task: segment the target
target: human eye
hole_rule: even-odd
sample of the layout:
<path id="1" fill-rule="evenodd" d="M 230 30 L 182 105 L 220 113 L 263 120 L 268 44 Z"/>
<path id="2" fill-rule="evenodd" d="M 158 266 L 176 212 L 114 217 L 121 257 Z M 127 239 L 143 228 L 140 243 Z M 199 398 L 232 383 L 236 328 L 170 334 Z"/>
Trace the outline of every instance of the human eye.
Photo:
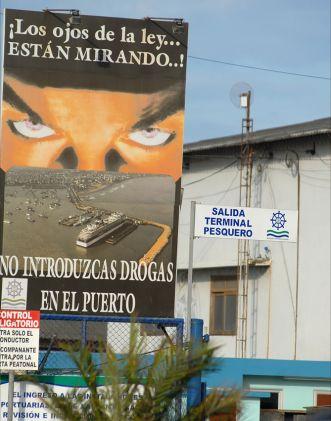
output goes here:
<path id="1" fill-rule="evenodd" d="M 30 120 L 11 121 L 8 122 L 8 123 L 12 131 L 17 133 L 27 138 L 37 139 L 41 139 L 55 134 L 55 131 L 51 128 L 41 123 L 35 123 Z"/>
<path id="2" fill-rule="evenodd" d="M 146 146 L 159 146 L 169 142 L 174 137 L 175 133 L 159 129 L 159 128 L 150 127 L 146 129 L 138 130 L 134 131 L 129 134 L 129 139 L 136 142 Z"/>

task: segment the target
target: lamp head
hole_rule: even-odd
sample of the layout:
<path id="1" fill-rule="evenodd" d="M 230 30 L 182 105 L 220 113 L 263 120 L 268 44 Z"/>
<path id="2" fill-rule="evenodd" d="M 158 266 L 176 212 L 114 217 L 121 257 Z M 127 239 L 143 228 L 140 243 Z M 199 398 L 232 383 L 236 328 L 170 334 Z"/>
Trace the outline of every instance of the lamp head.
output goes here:
<path id="1" fill-rule="evenodd" d="M 71 10 L 71 15 L 69 19 L 70 24 L 74 26 L 82 24 L 81 23 L 81 17 L 79 13 L 79 10 Z"/>
<path id="2" fill-rule="evenodd" d="M 184 29 L 183 20 L 181 17 L 180 19 L 176 19 L 172 27 L 173 34 L 182 34 L 184 33 Z"/>

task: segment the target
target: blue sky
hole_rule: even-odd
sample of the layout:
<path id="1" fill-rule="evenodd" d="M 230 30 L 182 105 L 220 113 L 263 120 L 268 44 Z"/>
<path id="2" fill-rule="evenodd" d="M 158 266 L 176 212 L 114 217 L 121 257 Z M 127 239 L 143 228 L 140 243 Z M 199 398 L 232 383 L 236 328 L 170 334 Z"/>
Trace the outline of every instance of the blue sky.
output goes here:
<path id="1" fill-rule="evenodd" d="M 294 72 L 330 77 L 330 0 L 179 0 L 55 0 L 0 0 L 1 7 L 36 10 L 46 8 L 77 8 L 84 14 L 138 18 L 147 16 L 168 17 L 182 17 L 189 22 L 189 55 Z M 243 80 L 254 88 L 254 99 L 252 112 L 255 130 L 300 122 L 330 116 L 330 81 L 285 75 L 235 67 L 189 59 L 188 64 L 186 104 L 185 142 L 188 142 L 238 133 L 241 128 L 241 111 L 232 105 L 229 95 L 232 85 Z"/>

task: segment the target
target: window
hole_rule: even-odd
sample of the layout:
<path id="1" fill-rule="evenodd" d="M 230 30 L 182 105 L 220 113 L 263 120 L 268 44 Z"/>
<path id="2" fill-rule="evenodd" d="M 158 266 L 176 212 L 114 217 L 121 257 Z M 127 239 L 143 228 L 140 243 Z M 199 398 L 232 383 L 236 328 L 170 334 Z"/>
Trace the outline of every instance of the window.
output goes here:
<path id="1" fill-rule="evenodd" d="M 267 398 L 260 398 L 260 409 L 278 409 L 279 405 L 279 393 L 275 392 L 271 392 L 269 397 Z"/>
<path id="2" fill-rule="evenodd" d="M 211 283 L 211 303 L 210 326 L 210 334 L 215 335 L 236 335 L 237 309 L 237 280 L 235 275 L 231 276 L 212 278 Z"/>
<path id="3" fill-rule="evenodd" d="M 316 394 L 316 406 L 331 406 L 331 393 L 324 392 L 320 392 Z"/>

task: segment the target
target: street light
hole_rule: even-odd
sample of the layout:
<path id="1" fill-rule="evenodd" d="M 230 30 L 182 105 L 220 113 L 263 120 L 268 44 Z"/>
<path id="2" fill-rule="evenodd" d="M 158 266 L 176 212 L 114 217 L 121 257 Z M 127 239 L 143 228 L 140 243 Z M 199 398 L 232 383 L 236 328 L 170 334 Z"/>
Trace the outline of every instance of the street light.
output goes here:
<path id="1" fill-rule="evenodd" d="M 182 18 L 172 18 L 152 17 L 145 17 L 146 20 L 157 21 L 173 22 L 172 29 L 173 34 L 183 34 L 184 32 L 184 19 Z"/>
<path id="2" fill-rule="evenodd" d="M 172 30 L 174 34 L 183 34 L 184 32 L 184 30 L 183 19 L 179 18 L 180 19 L 175 19 L 174 25 L 172 26 Z"/>
<path id="3" fill-rule="evenodd" d="M 77 9 L 49 9 L 47 8 L 42 11 L 51 13 L 58 12 L 68 12 L 72 15 L 69 18 L 69 23 L 74 26 L 80 25 L 81 24 L 81 20 L 80 11 Z"/>

